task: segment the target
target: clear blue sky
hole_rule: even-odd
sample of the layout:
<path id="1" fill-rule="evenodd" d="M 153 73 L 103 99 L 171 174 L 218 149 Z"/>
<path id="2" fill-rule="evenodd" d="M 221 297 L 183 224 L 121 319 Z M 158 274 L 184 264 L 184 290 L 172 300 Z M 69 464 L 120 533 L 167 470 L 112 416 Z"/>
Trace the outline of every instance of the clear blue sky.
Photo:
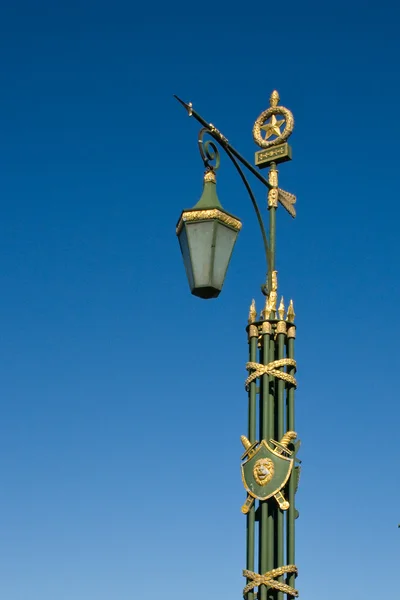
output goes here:
<path id="1" fill-rule="evenodd" d="M 303 473 L 297 501 L 300 512 L 297 531 L 298 586 L 304 599 L 344 600 L 381 597 L 399 565 L 400 534 L 398 421 L 399 255 L 399 9 L 386 0 L 366 9 L 364 3 L 196 3 L 45 2 L 3 2 L 0 11 L 0 159 L 1 205 L 0 231 L 1 387 L 0 422 L 0 597 L 5 600 L 104 600 L 241 598 L 245 560 L 245 521 L 240 511 L 245 495 L 240 479 L 241 434 L 246 432 L 245 363 L 247 359 L 246 322 L 252 296 L 262 308 L 259 287 L 265 277 L 261 240 L 246 192 L 227 160 L 223 160 L 218 189 L 223 206 L 244 221 L 221 298 L 207 303 L 190 296 L 174 228 L 181 209 L 192 206 L 201 194 L 202 166 L 196 147 L 197 126 L 171 96 L 176 92 L 222 130 L 232 143 L 251 160 L 254 152 L 251 128 L 275 87 L 297 120 L 292 138 L 294 161 L 280 167 L 280 185 L 298 196 L 296 221 L 279 210 L 277 258 L 280 293 L 294 299 L 298 326 L 297 355 L 298 362 L 297 429 L 302 440 Z M 264 190 L 254 185 L 264 207 Z"/>

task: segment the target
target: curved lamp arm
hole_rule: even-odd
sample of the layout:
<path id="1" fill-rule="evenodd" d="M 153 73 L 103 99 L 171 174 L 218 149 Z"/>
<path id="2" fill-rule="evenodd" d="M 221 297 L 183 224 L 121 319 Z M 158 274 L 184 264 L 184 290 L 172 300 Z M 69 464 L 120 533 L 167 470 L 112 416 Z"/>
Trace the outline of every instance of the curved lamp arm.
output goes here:
<path id="1" fill-rule="evenodd" d="M 223 149 L 234 165 L 246 188 L 255 211 L 260 228 L 263 241 L 267 267 L 267 275 L 270 276 L 271 270 L 271 259 L 269 246 L 266 231 L 260 210 L 254 194 L 248 181 L 242 169 L 239 164 L 239 161 L 269 189 L 272 187 L 268 181 L 230 145 L 228 141 L 213 125 L 208 123 L 199 115 L 193 109 L 191 104 L 186 104 L 177 95 L 173 96 L 187 109 L 189 116 L 194 116 L 203 126 L 199 133 L 198 140 L 200 153 L 206 168 L 213 170 L 218 169 L 220 162 L 220 157 L 218 149 L 214 143 L 210 141 L 203 142 L 203 137 L 205 133 L 209 134 L 218 145 Z M 217 162 L 214 166 L 210 163 L 215 160 Z"/>
<path id="2" fill-rule="evenodd" d="M 214 170 L 218 169 L 220 164 L 220 156 L 217 146 L 209 140 L 204 142 L 203 138 L 205 133 L 209 134 L 223 149 L 232 162 L 240 176 L 246 188 L 255 211 L 260 228 L 263 241 L 268 273 L 270 272 L 271 263 L 269 246 L 263 219 L 254 194 L 248 181 L 242 169 L 230 150 L 223 144 L 219 138 L 214 135 L 208 128 L 204 127 L 199 131 L 198 138 L 199 150 L 204 164 L 207 169 Z M 211 161 L 215 161 L 215 165 L 211 165 Z"/>
<path id="3" fill-rule="evenodd" d="M 237 161 L 228 149 L 224 148 L 225 151 L 231 160 L 238 172 L 247 190 L 257 217 L 260 228 L 263 241 L 266 259 L 267 267 L 267 276 L 271 269 L 270 251 L 264 223 L 255 197 L 249 183 Z"/>

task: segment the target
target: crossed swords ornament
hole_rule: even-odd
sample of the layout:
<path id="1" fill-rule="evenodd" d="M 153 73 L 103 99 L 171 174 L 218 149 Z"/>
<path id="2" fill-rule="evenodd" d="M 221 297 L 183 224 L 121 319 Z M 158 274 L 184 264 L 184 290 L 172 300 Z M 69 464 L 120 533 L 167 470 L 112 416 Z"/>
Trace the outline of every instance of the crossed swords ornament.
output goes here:
<path id="1" fill-rule="evenodd" d="M 248 494 L 247 498 L 241 509 L 243 514 L 247 514 L 256 499 L 263 501 L 273 496 L 277 502 L 279 507 L 283 511 L 287 511 L 290 505 L 285 498 L 282 490 L 286 484 L 292 471 L 294 459 L 290 458 L 293 453 L 288 448 L 289 443 L 296 439 L 297 435 L 294 431 L 288 431 L 280 441 L 270 440 L 270 445 L 264 440 L 251 443 L 245 435 L 240 437 L 245 450 L 241 458 L 245 461 L 242 465 L 242 478 L 244 486 Z"/>

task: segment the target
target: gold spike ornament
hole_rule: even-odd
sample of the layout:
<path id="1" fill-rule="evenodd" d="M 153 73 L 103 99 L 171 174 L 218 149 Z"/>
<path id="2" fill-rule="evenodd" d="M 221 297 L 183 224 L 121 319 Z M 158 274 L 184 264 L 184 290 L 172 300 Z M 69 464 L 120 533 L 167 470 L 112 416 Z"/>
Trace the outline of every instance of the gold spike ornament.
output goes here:
<path id="1" fill-rule="evenodd" d="M 256 321 L 257 317 L 257 314 L 255 301 L 253 298 L 251 305 L 250 305 L 248 322 L 250 324 Z"/>
<path id="2" fill-rule="evenodd" d="M 284 314 L 285 312 L 284 299 L 282 295 L 278 310 L 279 319 L 282 321 L 284 320 Z"/>
<path id="3" fill-rule="evenodd" d="M 294 309 L 293 300 L 290 300 L 290 302 L 287 313 L 287 317 L 286 320 L 290 322 L 294 322 L 295 318 L 295 314 Z"/>

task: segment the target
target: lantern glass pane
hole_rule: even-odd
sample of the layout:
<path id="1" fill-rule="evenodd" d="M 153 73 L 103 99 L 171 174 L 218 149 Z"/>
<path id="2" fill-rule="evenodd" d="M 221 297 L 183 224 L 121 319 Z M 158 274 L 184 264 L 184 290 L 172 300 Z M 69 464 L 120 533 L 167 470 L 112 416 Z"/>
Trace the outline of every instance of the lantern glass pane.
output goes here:
<path id="1" fill-rule="evenodd" d="M 190 251 L 191 265 L 193 276 L 194 288 L 205 286 L 211 285 L 211 276 L 212 272 L 214 243 L 213 245 L 215 221 L 205 221 L 201 222 L 186 223 L 188 243 Z"/>
<path id="2" fill-rule="evenodd" d="M 189 246 L 187 236 L 186 226 L 183 226 L 180 232 L 178 237 L 182 255 L 187 276 L 189 284 L 191 290 L 193 289 L 194 285 L 192 266 Z"/>
<path id="3" fill-rule="evenodd" d="M 212 282 L 212 286 L 220 290 L 222 289 L 235 242 L 237 238 L 238 232 L 224 224 L 217 222 L 216 227 L 215 250 Z"/>

